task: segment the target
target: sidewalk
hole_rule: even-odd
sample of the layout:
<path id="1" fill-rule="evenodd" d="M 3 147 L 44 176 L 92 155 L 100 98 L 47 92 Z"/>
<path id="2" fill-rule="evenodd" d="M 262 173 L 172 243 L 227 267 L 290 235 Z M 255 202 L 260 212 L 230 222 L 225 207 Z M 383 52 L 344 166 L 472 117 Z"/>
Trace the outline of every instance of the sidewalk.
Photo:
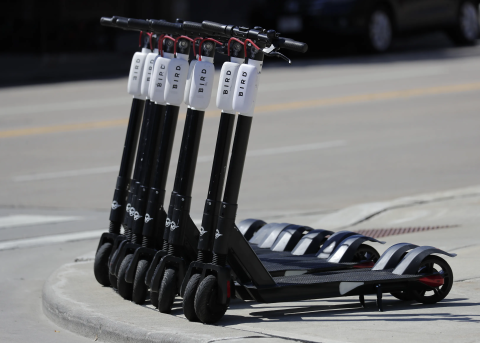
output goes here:
<path id="1" fill-rule="evenodd" d="M 79 262 L 65 265 L 51 275 L 44 287 L 43 301 L 44 313 L 53 321 L 64 328 L 95 340 L 110 342 L 209 342 L 215 341 L 280 342 L 288 340 L 307 342 L 423 342 L 433 340 L 437 342 L 476 342 L 480 336 L 480 271 L 478 267 L 480 251 L 480 186 L 454 191 L 399 199 L 374 205 L 368 204 L 356 206 L 321 217 L 304 217 L 300 223 L 320 228 L 322 222 L 331 229 L 348 228 L 355 231 L 367 229 L 371 230 L 445 227 L 432 230 L 384 237 L 388 244 L 374 246 L 380 252 L 397 242 L 410 242 L 421 245 L 432 245 L 459 255 L 455 258 L 446 258 L 454 271 L 455 283 L 451 292 L 445 300 L 435 305 L 424 305 L 411 302 L 401 302 L 390 296 L 384 296 L 385 312 L 378 312 L 373 297 L 366 297 L 367 305 L 366 310 L 361 307 L 356 297 L 272 304 L 233 301 L 224 318 L 215 327 L 189 322 L 182 315 L 181 302 L 178 297 L 171 315 L 160 314 L 149 305 L 138 306 L 121 298 L 110 288 L 100 287 L 93 277 L 93 262 L 85 255 Z"/>

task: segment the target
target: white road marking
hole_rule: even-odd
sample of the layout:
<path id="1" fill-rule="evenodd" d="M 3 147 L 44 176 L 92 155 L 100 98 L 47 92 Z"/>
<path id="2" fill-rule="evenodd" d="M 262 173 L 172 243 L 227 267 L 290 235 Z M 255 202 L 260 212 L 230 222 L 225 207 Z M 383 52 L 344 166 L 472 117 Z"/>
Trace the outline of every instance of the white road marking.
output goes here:
<path id="1" fill-rule="evenodd" d="M 434 67 L 423 67 L 419 68 L 408 68 L 392 71 L 343 75 L 324 77 L 319 77 L 312 80 L 304 80 L 275 83 L 265 83 L 260 85 L 259 92 L 269 92 L 289 90 L 296 90 L 354 84 L 361 84 L 371 82 L 406 79 L 410 78 L 441 75 L 447 72 L 446 68 Z M 131 98 L 127 95 L 121 97 L 63 102 L 48 103 L 31 105 L 4 107 L 0 108 L 0 116 L 43 113 L 50 112 L 81 110 L 97 108 L 108 108 L 116 106 L 128 106 L 131 102 Z M 216 86 L 212 93 L 212 99 L 217 95 Z"/>
<path id="2" fill-rule="evenodd" d="M 13 182 L 20 182 L 55 179 L 67 177 L 89 175 L 103 174 L 104 173 L 118 172 L 119 166 L 107 166 L 105 167 L 91 168 L 58 172 L 24 175 L 13 177 Z M 331 141 L 309 144 L 266 149 L 254 150 L 247 153 L 247 157 L 252 157 L 276 155 L 280 154 L 296 152 L 318 150 L 346 146 L 347 142 L 343 140 L 337 140 L 335 141 Z M 197 163 L 213 162 L 213 155 L 209 156 L 201 156 L 197 158 Z M 172 161 L 171 165 L 177 163 Z"/>
<path id="3" fill-rule="evenodd" d="M 52 235 L 46 236 L 33 238 L 13 240 L 0 242 L 0 251 L 5 250 L 24 248 L 40 246 L 61 243 L 77 241 L 91 239 L 98 239 L 103 232 L 106 232 L 103 230 L 96 230 L 94 231 L 90 231 L 75 233 Z"/>
<path id="4" fill-rule="evenodd" d="M 123 97 L 89 100 L 84 100 L 64 102 L 47 103 L 41 104 L 18 106 L 4 107 L 0 108 L 0 116 L 28 114 L 33 114 L 49 112 L 63 111 L 80 110 L 96 108 L 108 108 L 116 106 L 125 106 L 131 103 L 131 98 L 127 95 Z"/>
<path id="5" fill-rule="evenodd" d="M 36 225 L 50 223 L 57 223 L 71 221 L 81 220 L 81 217 L 69 216 L 58 216 L 36 215 L 8 215 L 10 216 L 0 217 L 0 228 L 6 228 L 23 226 Z"/>

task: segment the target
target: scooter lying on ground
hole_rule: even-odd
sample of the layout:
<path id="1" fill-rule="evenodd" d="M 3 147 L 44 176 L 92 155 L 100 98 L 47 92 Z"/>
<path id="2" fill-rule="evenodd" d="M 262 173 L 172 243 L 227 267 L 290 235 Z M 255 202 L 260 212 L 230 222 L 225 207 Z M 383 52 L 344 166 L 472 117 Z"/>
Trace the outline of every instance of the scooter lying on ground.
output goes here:
<path id="1" fill-rule="evenodd" d="M 263 50 L 255 48 L 252 44 L 249 48 L 249 64 L 241 66 L 235 88 L 233 103 L 233 110 L 240 112 L 235 135 L 222 205 L 217 224 L 216 233 L 212 249 L 213 253 L 212 263 L 192 262 L 182 283 L 182 293 L 185 302 L 187 292 L 196 293 L 188 297 L 194 299 L 195 318 L 204 323 L 214 323 L 222 318 L 227 309 L 234 289 L 237 296 L 244 300 L 255 300 L 261 302 L 282 302 L 343 296 L 358 295 L 363 305 L 365 294 L 376 294 L 378 307 L 382 310 L 382 296 L 383 292 L 404 293 L 423 303 L 434 303 L 443 299 L 449 292 L 453 283 L 453 273 L 448 263 L 439 257 L 431 254 L 444 254 L 451 257 L 456 256 L 435 248 L 426 246 L 419 247 L 406 243 L 398 244 L 391 247 L 381 256 L 372 270 L 338 271 L 289 276 L 273 277 L 234 224 L 238 197 L 250 130 L 258 83 L 258 79 L 263 63 Z M 257 45 L 263 49 L 272 38 L 261 36 L 259 30 L 251 30 L 209 22 L 203 22 L 204 28 L 228 36 L 253 37 Z M 288 39 L 273 44 L 273 49 L 282 45 L 288 46 L 292 44 Z M 193 275 L 200 275 L 196 278 L 195 287 L 189 287 Z M 232 278 L 236 279 L 233 290 Z"/>

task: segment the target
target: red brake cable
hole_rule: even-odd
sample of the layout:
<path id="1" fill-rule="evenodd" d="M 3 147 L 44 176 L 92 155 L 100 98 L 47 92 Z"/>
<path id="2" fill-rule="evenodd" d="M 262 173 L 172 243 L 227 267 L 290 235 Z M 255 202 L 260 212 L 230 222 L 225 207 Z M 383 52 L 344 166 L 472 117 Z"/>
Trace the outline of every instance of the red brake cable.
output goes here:
<path id="1" fill-rule="evenodd" d="M 201 50 L 202 46 L 205 41 L 211 41 L 218 44 L 222 45 L 224 44 L 212 38 L 206 38 L 202 40 L 199 45 L 199 61 L 203 60 L 202 59 Z"/>
<path id="2" fill-rule="evenodd" d="M 145 34 L 148 36 L 149 36 L 150 44 L 150 49 L 153 50 L 152 45 L 152 33 L 151 33 L 140 31 L 139 38 L 139 47 L 142 47 L 142 35 Z"/>
<path id="3" fill-rule="evenodd" d="M 228 56 L 230 56 L 230 45 L 232 40 L 237 42 L 241 44 L 241 45 L 245 45 L 245 43 L 241 41 L 241 40 L 234 37 L 231 37 L 228 42 L 227 51 L 228 49 Z"/>
<path id="4" fill-rule="evenodd" d="M 189 41 L 194 43 L 194 40 L 187 36 L 182 36 L 184 35 L 180 36 L 175 39 L 174 54 L 175 56 L 176 54 L 177 43 L 179 39 L 185 39 L 189 40 Z"/>
<path id="5" fill-rule="evenodd" d="M 161 56 L 162 58 L 163 56 L 163 38 L 171 40 L 174 42 L 175 42 L 175 39 L 170 36 L 166 35 L 161 35 L 163 36 L 161 40 L 159 40 L 159 52 Z"/>
<path id="6" fill-rule="evenodd" d="M 247 42 L 251 43 L 257 50 L 262 50 L 250 39 L 246 39 L 244 43 L 245 57 L 247 57 Z"/>
<path id="7" fill-rule="evenodd" d="M 198 37 L 194 39 L 193 40 L 193 52 L 195 59 L 197 55 L 196 52 L 195 48 L 195 44 L 198 40 L 202 41 L 203 39 L 203 37 Z"/>

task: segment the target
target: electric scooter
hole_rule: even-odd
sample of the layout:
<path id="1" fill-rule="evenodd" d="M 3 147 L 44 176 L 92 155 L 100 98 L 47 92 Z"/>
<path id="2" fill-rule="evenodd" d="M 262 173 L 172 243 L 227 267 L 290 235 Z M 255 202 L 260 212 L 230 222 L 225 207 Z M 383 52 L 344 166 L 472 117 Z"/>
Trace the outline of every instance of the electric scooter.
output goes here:
<path id="1" fill-rule="evenodd" d="M 142 77 L 146 58 L 148 53 L 149 37 L 140 32 L 140 41 L 141 51 L 134 54 L 131 65 L 127 90 L 129 94 L 133 96 L 130 114 L 118 177 L 111 206 L 109 231 L 103 234 L 100 239 L 95 257 L 94 266 L 94 274 L 98 282 L 105 286 L 109 286 L 110 282 L 108 268 L 108 262 L 112 251 L 115 244 L 126 237 L 121 234 L 121 226 L 122 220 L 127 210 L 126 205 L 126 195 L 131 185 L 131 176 L 134 163 L 135 152 L 137 147 L 142 117 L 145 105 L 145 98 L 141 92 Z M 122 17 L 114 17 L 112 18 L 101 18 L 101 24 L 110 27 L 117 27 L 116 22 Z"/>
<path id="2" fill-rule="evenodd" d="M 249 52 L 249 65 L 241 66 L 235 89 L 234 109 L 240 113 L 234 141 L 225 191 L 217 226 L 217 232 L 213 246 L 213 263 L 192 263 L 187 274 L 187 278 L 192 266 L 201 271 L 194 307 L 197 318 L 204 323 L 214 323 L 222 318 L 228 307 L 233 288 L 231 277 L 235 276 L 237 283 L 235 287 L 236 295 L 243 300 L 255 300 L 261 302 L 279 302 L 354 295 L 358 295 L 364 305 L 364 294 L 377 294 L 377 302 L 379 310 L 383 310 L 381 301 L 383 292 L 410 292 L 416 300 L 425 303 L 434 303 L 443 299 L 451 289 L 453 282 L 453 274 L 448 264 L 438 256 L 430 256 L 434 253 L 456 256 L 432 247 L 419 247 L 412 249 L 410 244 L 401 244 L 390 247 L 379 259 L 372 270 L 358 270 L 354 272 L 325 272 L 303 275 L 272 277 L 243 236 L 234 224 L 238 195 L 246 152 L 258 81 L 258 75 L 261 71 L 263 56 L 262 50 L 250 47 Z M 259 37 L 259 33 L 249 29 L 248 35 L 258 37 L 256 44 L 263 49 L 270 41 L 275 48 L 282 47 L 301 50 L 301 43 L 285 40 L 275 42 L 275 39 Z M 238 35 L 238 28 L 205 21 L 203 26 L 214 31 L 234 36 Z M 404 255 L 406 250 L 410 250 L 398 264 L 398 257 Z M 425 295 L 428 291 L 433 294 Z"/>
<path id="3" fill-rule="evenodd" d="M 141 222 L 143 229 L 142 234 L 143 238 L 141 246 L 131 244 L 123 250 L 121 254 L 125 261 L 124 268 L 120 267 L 119 272 L 124 275 L 123 280 L 132 287 L 132 300 L 139 305 L 144 302 L 147 296 L 148 289 L 144 281 L 150 264 L 156 252 L 164 246 L 159 238 L 163 235 L 166 216 L 163 204 L 165 193 L 165 187 L 174 136 L 174 132 L 178 116 L 179 108 L 182 101 L 188 70 L 188 60 L 191 38 L 182 35 L 174 39 L 165 35 L 166 42 L 163 46 L 162 53 L 155 61 L 154 78 L 150 85 L 150 97 L 157 103 L 167 103 L 167 116 L 161 144 L 157 156 L 156 171 L 149 184 L 152 185 L 148 192 L 148 206 L 143 206 L 142 213 L 145 219 Z M 137 25 L 149 25 L 148 22 L 130 18 L 129 23 L 135 21 Z M 154 247 L 153 237 L 157 237 L 157 243 Z"/>
<path id="4" fill-rule="evenodd" d="M 174 189 L 170 203 L 168 224 L 170 224 L 168 239 L 168 254 L 162 257 L 155 269 L 151 282 L 151 298 L 156 291 L 158 292 L 158 308 L 160 312 L 169 313 L 171 309 L 174 298 L 178 291 L 178 286 L 183 279 L 186 265 L 195 258 L 195 249 L 199 234 L 189 215 L 191 200 L 191 195 L 205 108 L 207 109 L 212 93 L 214 71 L 213 62 L 215 51 L 215 44 L 223 44 L 211 38 L 207 38 L 202 40 L 199 46 L 199 58 L 194 67 L 191 78 L 191 86 L 189 98 L 189 108 L 186 121 L 190 120 L 190 130 L 185 130 L 182 142 Z M 188 231 L 194 232 L 194 236 L 188 235 Z"/>

